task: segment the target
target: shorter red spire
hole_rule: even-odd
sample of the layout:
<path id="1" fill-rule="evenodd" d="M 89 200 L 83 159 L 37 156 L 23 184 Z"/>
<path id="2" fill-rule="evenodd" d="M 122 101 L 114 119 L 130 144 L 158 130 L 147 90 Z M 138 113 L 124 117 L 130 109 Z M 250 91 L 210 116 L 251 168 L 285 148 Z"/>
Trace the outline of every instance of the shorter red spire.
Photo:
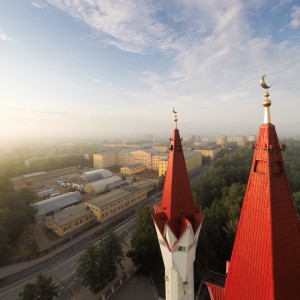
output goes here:
<path id="1" fill-rule="evenodd" d="M 193 227 L 194 233 L 198 229 L 204 217 L 203 215 L 199 214 L 200 208 L 194 205 L 192 194 L 184 157 L 179 131 L 177 128 L 173 130 L 173 135 L 170 140 L 171 142 L 168 163 L 168 168 L 166 174 L 162 200 L 161 205 L 154 207 L 155 211 L 153 217 L 158 227 L 161 227 L 162 234 L 164 226 L 166 222 L 174 234 L 177 238 L 181 236 L 187 226 L 191 223 Z"/>

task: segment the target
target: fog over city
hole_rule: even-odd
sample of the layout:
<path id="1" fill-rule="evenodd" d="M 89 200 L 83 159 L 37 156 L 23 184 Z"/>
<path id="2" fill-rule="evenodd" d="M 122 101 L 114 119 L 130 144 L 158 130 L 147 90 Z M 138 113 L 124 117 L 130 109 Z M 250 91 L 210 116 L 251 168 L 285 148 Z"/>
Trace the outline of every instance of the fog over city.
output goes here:
<path id="1" fill-rule="evenodd" d="M 182 135 L 220 135 L 257 134 L 259 125 L 263 122 L 263 109 L 264 91 L 259 84 L 260 77 L 266 73 L 266 83 L 272 86 L 270 91 L 272 122 L 277 126 L 279 135 L 296 136 L 299 132 L 300 24 L 300 7 L 298 1 L 238 1 L 147 1 L 143 0 L 89 1 L 29 0 L 25 1 L 8 0 L 0 2 L 0 109 L 1 143 L 33 140 L 88 138 L 126 137 L 147 134 L 158 136 L 168 136 L 173 127 L 173 106 L 178 111 L 179 125 Z"/>

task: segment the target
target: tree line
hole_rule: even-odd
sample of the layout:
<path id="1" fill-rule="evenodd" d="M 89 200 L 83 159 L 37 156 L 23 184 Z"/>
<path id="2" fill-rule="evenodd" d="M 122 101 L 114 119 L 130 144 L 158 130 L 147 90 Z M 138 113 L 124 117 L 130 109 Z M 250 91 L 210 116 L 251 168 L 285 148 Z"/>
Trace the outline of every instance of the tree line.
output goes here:
<path id="1" fill-rule="evenodd" d="M 16 244 L 23 231 L 27 226 L 31 226 L 34 222 L 35 216 L 35 209 L 30 205 L 36 201 L 36 194 L 28 189 L 22 189 L 19 191 L 15 191 L 10 181 L 6 178 L 0 178 L 0 264 L 3 264 L 7 255 Z"/>

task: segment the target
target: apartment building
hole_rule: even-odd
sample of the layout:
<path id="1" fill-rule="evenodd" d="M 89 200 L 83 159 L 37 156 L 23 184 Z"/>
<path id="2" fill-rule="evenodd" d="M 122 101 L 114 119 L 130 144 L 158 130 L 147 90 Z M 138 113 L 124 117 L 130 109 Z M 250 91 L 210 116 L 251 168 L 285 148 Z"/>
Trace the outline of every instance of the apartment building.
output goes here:
<path id="1" fill-rule="evenodd" d="M 222 150 L 221 146 L 210 146 L 212 147 L 208 147 L 203 149 L 197 150 L 198 151 L 203 155 L 201 156 L 209 157 L 213 160 L 217 154 L 218 153 Z"/>

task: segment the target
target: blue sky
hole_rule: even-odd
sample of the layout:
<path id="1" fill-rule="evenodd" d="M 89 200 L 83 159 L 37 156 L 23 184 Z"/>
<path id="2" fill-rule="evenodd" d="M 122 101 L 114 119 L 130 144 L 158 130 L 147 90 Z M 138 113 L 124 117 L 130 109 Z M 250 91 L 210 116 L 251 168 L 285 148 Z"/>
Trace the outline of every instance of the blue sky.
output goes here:
<path id="1" fill-rule="evenodd" d="M 0 6 L 0 125 L 2 129 L 0 135 L 2 141 L 17 139 L 23 140 L 42 137 L 82 137 L 135 136 L 145 134 L 153 134 L 157 136 L 169 136 L 173 127 L 172 106 L 178 111 L 179 125 L 182 135 L 217 135 L 256 134 L 263 119 L 263 105 L 264 91 L 259 84 L 260 77 L 266 73 L 266 83 L 273 86 L 270 91 L 272 121 L 280 135 L 299 135 L 300 121 L 299 115 L 300 103 L 300 1 L 285 0 L 273 1 L 243 0 L 206 1 L 176 0 L 172 1 L 120 0 L 105 1 L 101 0 L 1 0 Z"/>

